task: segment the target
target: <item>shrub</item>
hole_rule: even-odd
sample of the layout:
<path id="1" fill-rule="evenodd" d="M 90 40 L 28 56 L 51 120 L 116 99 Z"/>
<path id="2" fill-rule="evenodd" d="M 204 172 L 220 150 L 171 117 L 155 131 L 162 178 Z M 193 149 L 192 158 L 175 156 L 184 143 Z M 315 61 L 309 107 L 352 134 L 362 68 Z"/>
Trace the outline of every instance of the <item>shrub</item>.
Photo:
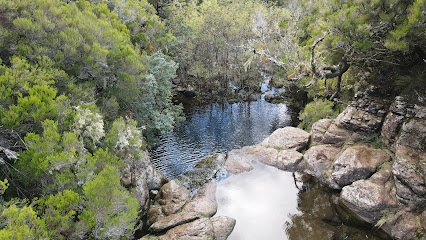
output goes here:
<path id="1" fill-rule="evenodd" d="M 319 120 L 325 118 L 333 118 L 337 116 L 338 112 L 333 110 L 333 104 L 332 102 L 325 99 L 317 98 L 315 98 L 314 101 L 307 104 L 302 112 L 300 112 L 299 117 L 300 122 L 299 127 L 309 131 L 314 123 Z"/>

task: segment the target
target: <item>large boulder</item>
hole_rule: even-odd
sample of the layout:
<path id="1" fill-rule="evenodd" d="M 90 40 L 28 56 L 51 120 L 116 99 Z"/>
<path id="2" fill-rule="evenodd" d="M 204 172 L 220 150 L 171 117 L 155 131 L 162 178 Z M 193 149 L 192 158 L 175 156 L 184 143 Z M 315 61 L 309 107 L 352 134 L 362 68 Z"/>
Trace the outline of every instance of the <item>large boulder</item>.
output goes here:
<path id="1" fill-rule="evenodd" d="M 148 217 L 147 222 L 148 226 L 153 224 L 155 222 L 160 218 L 176 213 L 188 202 L 190 198 L 190 194 L 188 190 L 182 186 L 178 184 L 173 180 L 164 185 L 160 190 L 157 195 L 154 202 L 148 211 Z"/>
<path id="2" fill-rule="evenodd" d="M 178 212 L 180 213 L 173 214 L 166 216 L 158 218 L 149 228 L 150 231 L 155 232 L 162 232 L 175 227 L 195 220 L 200 218 L 202 216 L 201 215 L 195 212 Z"/>
<path id="3" fill-rule="evenodd" d="M 194 221 L 177 226 L 169 230 L 165 234 L 159 235 L 146 235 L 139 240 L 172 240 L 170 239 L 177 240 L 211 240 L 214 235 L 212 222 L 207 218 L 201 218 Z"/>
<path id="4" fill-rule="evenodd" d="M 210 240 L 213 238 L 214 234 L 213 230 L 213 226 L 211 222 L 208 218 L 202 218 L 192 222 L 181 225 L 167 231 L 167 233 L 159 237 L 160 240 L 171 240 L 169 239 L 178 240 Z"/>
<path id="5" fill-rule="evenodd" d="M 291 149 L 299 151 L 306 148 L 309 142 L 310 134 L 303 130 L 298 128 L 292 127 L 285 127 L 276 130 L 259 145 L 281 149 Z"/>
<path id="6" fill-rule="evenodd" d="M 364 145 L 356 145 L 345 150 L 336 160 L 333 165 L 333 171 L 332 176 L 334 180 L 342 187 L 350 184 L 358 180 L 365 179 L 371 176 L 381 164 L 390 161 L 390 157 L 387 153 L 382 150 L 376 149 L 371 148 Z"/>
<path id="7" fill-rule="evenodd" d="M 300 168 L 299 165 L 302 162 L 303 158 L 303 154 L 300 153 L 294 150 L 283 150 L 278 153 L 278 154 L 277 158 L 271 158 L 269 162 L 263 162 L 264 164 L 272 166 L 282 170 L 289 171 L 294 171 L 303 170 L 301 166 Z"/>
<path id="8" fill-rule="evenodd" d="M 227 158 L 225 165 L 226 169 L 229 173 L 236 174 L 246 171 L 251 171 L 253 168 L 252 161 L 257 161 L 263 163 L 271 162 L 276 158 L 278 154 L 278 150 L 276 149 L 257 145 L 259 146 L 254 146 L 244 147 L 241 149 L 232 150 L 232 151 L 228 153 Z"/>
<path id="9" fill-rule="evenodd" d="M 389 191 L 385 187 L 384 185 L 380 184 L 367 180 L 359 180 L 350 185 L 343 187 L 340 195 L 342 203 L 363 219 L 369 223 L 376 224 L 383 216 L 383 210 L 391 211 L 397 207 L 396 201 L 389 195 Z"/>
<path id="10" fill-rule="evenodd" d="M 202 186 L 196 193 L 193 197 L 191 201 L 183 208 L 183 212 L 193 212 L 201 214 L 202 216 L 206 216 L 210 217 L 214 215 L 217 211 L 216 191 L 216 187 L 217 185 L 216 181 L 212 181 Z"/>
<path id="11" fill-rule="evenodd" d="M 417 218 L 414 214 L 409 212 L 405 212 L 405 213 L 401 215 L 393 225 L 391 230 L 391 234 L 394 239 L 404 240 L 419 239 L 420 239 L 421 236 L 425 229 L 422 227 L 421 222 L 416 219 Z"/>
<path id="12" fill-rule="evenodd" d="M 340 150 L 337 148 L 330 145 L 317 145 L 319 146 L 314 146 L 310 148 L 306 151 L 304 155 L 304 159 L 306 166 L 305 172 L 316 177 L 318 179 L 330 187 L 336 189 L 340 189 L 340 186 L 333 180 L 331 175 L 333 163 L 336 157 Z"/>
<path id="13" fill-rule="evenodd" d="M 232 232 L 236 224 L 236 220 L 232 218 L 224 216 L 219 216 L 217 217 L 211 218 L 211 221 L 213 225 L 214 237 L 215 240 L 226 240 L 228 237 Z"/>
<path id="14" fill-rule="evenodd" d="M 332 119 L 321 119 L 313 124 L 310 132 L 311 136 L 311 141 L 312 145 L 320 145 L 323 139 L 325 134 L 333 121 Z"/>

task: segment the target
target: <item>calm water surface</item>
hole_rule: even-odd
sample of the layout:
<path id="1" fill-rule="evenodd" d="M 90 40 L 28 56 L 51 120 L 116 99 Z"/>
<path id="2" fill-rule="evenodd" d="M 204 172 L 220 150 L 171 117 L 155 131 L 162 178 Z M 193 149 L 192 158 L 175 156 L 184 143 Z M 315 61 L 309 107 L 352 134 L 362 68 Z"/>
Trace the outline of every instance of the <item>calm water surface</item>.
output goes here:
<path id="1" fill-rule="evenodd" d="M 185 108 L 186 120 L 177 127 L 174 132 L 169 135 L 162 137 L 160 145 L 152 152 L 153 162 L 156 167 L 170 179 L 171 179 L 192 169 L 197 163 L 213 153 L 225 153 L 233 149 L 237 149 L 245 146 L 254 145 L 259 143 L 277 128 L 287 126 L 291 124 L 291 118 L 287 107 L 283 104 L 271 104 L 265 101 L 262 96 L 256 102 L 252 102 L 228 104 L 213 104 L 205 106 L 195 106 L 191 108 Z"/>

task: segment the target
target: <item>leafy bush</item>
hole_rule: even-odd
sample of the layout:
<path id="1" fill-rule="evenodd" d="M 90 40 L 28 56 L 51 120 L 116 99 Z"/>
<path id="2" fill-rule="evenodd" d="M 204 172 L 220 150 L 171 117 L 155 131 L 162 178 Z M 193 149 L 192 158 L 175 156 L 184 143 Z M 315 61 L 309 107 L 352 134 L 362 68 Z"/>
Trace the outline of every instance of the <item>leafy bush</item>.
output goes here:
<path id="1" fill-rule="evenodd" d="M 299 127 L 309 131 L 314 123 L 319 120 L 325 118 L 334 118 L 339 113 L 333 110 L 333 102 L 323 99 L 319 98 L 315 98 L 314 101 L 307 104 L 304 109 L 299 115 L 299 119 L 301 122 L 299 125 Z"/>

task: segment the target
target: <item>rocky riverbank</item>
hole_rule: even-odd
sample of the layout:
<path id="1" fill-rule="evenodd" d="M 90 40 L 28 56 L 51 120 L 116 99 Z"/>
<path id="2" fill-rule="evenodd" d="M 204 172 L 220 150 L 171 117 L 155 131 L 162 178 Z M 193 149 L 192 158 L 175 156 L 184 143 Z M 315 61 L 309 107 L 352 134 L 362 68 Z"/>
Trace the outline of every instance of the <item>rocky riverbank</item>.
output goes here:
<path id="1" fill-rule="evenodd" d="M 190 172 L 163 186 L 152 204 L 148 214 L 148 223 L 151 234 L 143 239 L 154 236 L 160 239 L 207 239 L 213 236 L 222 236 L 216 239 L 225 239 L 231 233 L 236 221 L 226 217 L 213 217 L 216 211 L 214 178 L 229 174 L 236 174 L 253 169 L 252 162 L 257 161 L 285 171 L 295 171 L 304 172 L 311 175 L 330 188 L 340 192 L 339 202 L 350 210 L 357 216 L 373 226 L 382 229 L 395 239 L 424 239 L 426 226 L 426 187 L 425 183 L 426 163 L 426 108 L 424 102 L 419 101 L 415 104 L 408 104 L 402 96 L 389 101 L 375 94 L 374 88 L 358 95 L 353 102 L 335 119 L 324 119 L 315 123 L 309 133 L 297 128 L 287 127 L 276 130 L 260 144 L 230 151 L 227 155 L 216 155 L 201 162 Z M 190 191 L 197 192 L 190 201 Z M 333 239 L 333 234 L 329 234 L 329 239 Z M 221 228 L 226 230 L 218 232 Z"/>

